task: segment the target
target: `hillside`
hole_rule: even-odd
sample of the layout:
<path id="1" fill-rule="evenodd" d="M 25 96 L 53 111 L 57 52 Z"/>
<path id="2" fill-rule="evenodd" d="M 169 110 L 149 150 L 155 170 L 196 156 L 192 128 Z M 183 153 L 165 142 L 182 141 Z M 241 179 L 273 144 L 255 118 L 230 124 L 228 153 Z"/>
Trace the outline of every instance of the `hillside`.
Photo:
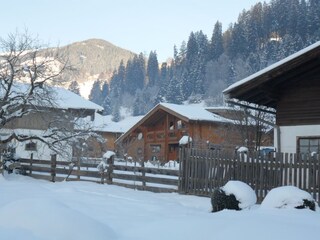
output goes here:
<path id="1" fill-rule="evenodd" d="M 104 80 L 108 80 L 112 74 L 113 70 L 117 69 L 122 59 L 126 63 L 128 59 L 132 58 L 135 54 L 134 53 L 116 46 L 107 41 L 99 39 L 91 39 L 83 41 L 73 43 L 71 44 L 60 48 L 61 51 L 66 52 L 73 67 L 75 67 L 78 71 L 72 75 L 66 75 L 65 77 L 71 80 L 75 80 L 79 83 L 83 84 L 86 82 L 95 80 L 98 78 Z"/>

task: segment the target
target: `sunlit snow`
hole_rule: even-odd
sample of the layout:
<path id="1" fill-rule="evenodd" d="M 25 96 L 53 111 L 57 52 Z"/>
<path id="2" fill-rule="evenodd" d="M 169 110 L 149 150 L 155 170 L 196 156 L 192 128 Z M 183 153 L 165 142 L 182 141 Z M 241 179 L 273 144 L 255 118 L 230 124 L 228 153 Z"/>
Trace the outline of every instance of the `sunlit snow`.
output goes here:
<path id="1" fill-rule="evenodd" d="M 238 240 L 246 240 L 257 239 L 261 240 L 280 239 L 292 240 L 311 239 L 318 239 L 320 226 L 320 213 L 309 210 L 287 209 L 262 209 L 256 204 L 253 208 L 241 211 L 225 210 L 215 213 L 211 213 L 210 199 L 205 197 L 199 197 L 188 195 L 181 195 L 174 193 L 154 193 L 143 191 L 139 191 L 111 185 L 83 182 L 69 182 L 53 183 L 10 174 L 4 177 L 0 174 L 0 227 L 1 235 L 0 239 L 47 240 L 57 239 L 62 240 L 76 239 L 81 240 L 93 239 L 142 240 L 193 240 L 197 239 Z"/>

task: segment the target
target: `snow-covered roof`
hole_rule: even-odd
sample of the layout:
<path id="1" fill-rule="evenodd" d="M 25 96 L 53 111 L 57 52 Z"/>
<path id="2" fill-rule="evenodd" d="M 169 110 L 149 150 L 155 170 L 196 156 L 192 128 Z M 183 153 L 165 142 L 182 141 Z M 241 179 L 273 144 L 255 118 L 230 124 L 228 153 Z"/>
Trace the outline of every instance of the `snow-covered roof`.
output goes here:
<path id="1" fill-rule="evenodd" d="M 186 120 L 187 121 L 198 121 L 211 122 L 230 123 L 234 124 L 235 122 L 234 121 L 220 116 L 216 114 L 212 113 L 208 111 L 203 107 L 201 107 L 197 105 L 182 105 L 167 103 L 160 103 L 157 105 L 152 109 L 121 136 L 116 140 L 116 142 L 120 141 L 124 138 L 132 131 L 139 126 L 147 121 L 150 117 L 152 115 L 160 109 Z"/>
<path id="2" fill-rule="evenodd" d="M 232 107 L 226 106 L 213 106 L 209 107 L 205 107 L 205 109 L 209 111 L 212 110 L 223 110 L 232 111 L 236 110 Z"/>
<path id="3" fill-rule="evenodd" d="M 61 87 L 57 87 L 45 85 L 44 84 L 43 88 L 36 88 L 36 94 L 40 97 L 35 97 L 29 101 L 31 104 L 35 105 L 65 109 L 87 109 L 101 111 L 104 109 L 100 106 L 68 90 Z M 20 94 L 26 96 L 30 88 L 30 85 L 25 83 L 15 82 L 12 89 L 11 93 L 11 97 L 13 97 Z M 5 91 L 2 89 L 0 89 L 0 97 L 4 95 Z M 52 97 L 52 104 L 47 101 Z M 46 97 L 47 93 L 51 95 L 50 97 Z M 41 95 L 45 95 L 45 97 L 41 99 Z"/>
<path id="4" fill-rule="evenodd" d="M 167 103 L 160 103 L 159 105 L 180 115 L 192 121 L 202 121 L 219 122 L 223 122 L 228 123 L 232 122 L 230 119 L 224 118 L 216 114 L 210 112 L 205 109 L 205 108 L 197 106 L 191 105 L 182 105 Z"/>
<path id="5" fill-rule="evenodd" d="M 64 109 L 88 109 L 102 111 L 103 107 L 92 102 L 66 89 L 59 87 L 53 87 L 53 91 L 57 92 L 56 93 L 56 101 L 57 107 Z"/>
<path id="6" fill-rule="evenodd" d="M 249 81 L 253 81 L 258 77 L 272 70 L 277 68 L 282 65 L 301 56 L 314 49 L 320 46 L 320 41 L 319 41 L 315 43 L 281 60 L 257 72 L 231 85 L 222 92 L 225 94 L 227 94 L 232 90 L 242 85 L 251 82 Z"/>
<path id="7" fill-rule="evenodd" d="M 116 122 L 112 121 L 112 117 L 111 115 L 103 116 L 99 114 L 95 113 L 95 119 L 93 123 L 94 124 L 93 128 L 95 131 L 106 132 L 123 133 L 127 131 L 128 130 L 140 120 L 141 120 L 143 116 L 128 116 L 122 120 L 118 122 Z"/>

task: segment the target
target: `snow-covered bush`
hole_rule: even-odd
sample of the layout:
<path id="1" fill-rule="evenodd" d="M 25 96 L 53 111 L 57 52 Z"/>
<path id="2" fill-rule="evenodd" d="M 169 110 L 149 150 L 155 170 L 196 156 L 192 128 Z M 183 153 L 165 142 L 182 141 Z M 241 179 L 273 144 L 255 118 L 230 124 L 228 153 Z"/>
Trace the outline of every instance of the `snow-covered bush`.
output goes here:
<path id="1" fill-rule="evenodd" d="M 102 173 L 108 168 L 108 164 L 107 164 L 105 159 L 103 159 L 97 166 L 98 171 L 101 173 Z"/>
<path id="2" fill-rule="evenodd" d="M 224 209 L 228 209 L 241 210 L 252 206 L 256 204 L 257 198 L 255 193 L 253 189 L 247 184 L 240 181 L 228 181 L 228 183 L 224 186 L 214 190 L 211 199 L 212 208 L 212 212 L 220 211 Z"/>
<path id="3" fill-rule="evenodd" d="M 301 209 L 308 208 L 314 211 L 318 210 L 319 208 L 317 203 L 313 198 L 310 193 L 309 193 L 294 186 L 281 186 L 283 187 L 278 187 L 273 189 L 268 193 L 264 199 L 261 204 L 261 208 L 271 208 L 288 209 L 292 208 Z"/>
<path id="4" fill-rule="evenodd" d="M 217 212 L 222 210 L 225 209 L 240 210 L 239 205 L 239 201 L 236 199 L 234 194 L 227 195 L 221 188 L 216 188 L 218 189 L 214 189 L 214 190 L 211 197 L 212 211 L 213 212 Z"/>
<path id="5" fill-rule="evenodd" d="M 102 161 L 98 164 L 97 168 L 99 171 L 99 172 L 103 173 L 108 167 L 108 163 L 110 162 L 108 162 L 111 158 L 111 157 L 115 156 L 115 153 L 112 151 L 107 151 L 103 156 L 103 157 Z"/>

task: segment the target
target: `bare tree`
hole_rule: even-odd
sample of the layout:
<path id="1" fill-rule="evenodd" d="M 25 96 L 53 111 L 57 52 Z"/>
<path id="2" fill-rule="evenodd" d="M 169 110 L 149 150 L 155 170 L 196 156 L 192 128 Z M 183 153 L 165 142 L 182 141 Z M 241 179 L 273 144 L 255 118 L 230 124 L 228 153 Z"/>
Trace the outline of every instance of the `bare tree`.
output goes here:
<path id="1" fill-rule="evenodd" d="M 250 104 L 245 102 L 241 102 L 229 101 L 229 105 L 233 107 L 229 112 L 230 116 L 236 123 L 234 126 L 239 133 L 241 137 L 243 146 L 245 146 L 254 151 L 259 150 L 259 147 L 265 144 L 262 139 L 266 139 L 270 138 L 267 133 L 272 130 L 275 125 L 275 112 L 271 109 L 253 104 Z"/>
<path id="2" fill-rule="evenodd" d="M 18 33 L 8 35 L 6 39 L 0 37 L 0 133 L 7 129 L 11 130 L 1 134 L 0 141 L 0 145 L 15 140 L 19 142 L 31 140 L 37 140 L 45 144 L 52 150 L 60 154 L 66 153 L 66 144 L 71 144 L 80 139 L 93 135 L 91 127 L 76 127 L 79 119 L 87 116 L 85 112 L 74 114 L 57 108 L 59 100 L 54 87 L 64 85 L 65 83 L 61 76 L 63 72 L 73 69 L 69 66 L 67 57 L 61 54 L 58 48 L 47 48 L 36 39 L 31 37 L 27 32 L 22 34 Z M 41 124 L 42 134 L 27 134 L 15 131 L 16 125 L 20 119 L 30 119 L 31 116 L 37 116 L 38 121 L 34 124 Z"/>

